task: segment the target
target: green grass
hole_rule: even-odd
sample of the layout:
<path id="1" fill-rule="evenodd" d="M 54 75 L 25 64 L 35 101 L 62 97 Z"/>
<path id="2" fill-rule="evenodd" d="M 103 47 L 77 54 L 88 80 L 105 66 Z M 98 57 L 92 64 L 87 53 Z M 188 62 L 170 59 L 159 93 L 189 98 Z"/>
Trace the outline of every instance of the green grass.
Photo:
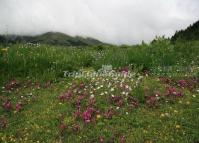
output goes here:
<path id="1" fill-rule="evenodd" d="M 19 44 L 10 45 L 8 51 L 1 45 L 0 54 L 0 83 L 1 87 L 0 98 L 0 105 L 4 104 L 7 99 L 10 99 L 13 108 L 8 110 L 1 106 L 0 109 L 0 142 L 22 142 L 26 143 L 37 142 L 83 142 L 88 143 L 95 142 L 99 142 L 100 138 L 106 142 L 122 142 L 122 140 L 130 143 L 134 142 L 147 143 L 182 143 L 199 142 L 199 115 L 199 96 L 198 77 L 199 45 L 198 41 L 171 44 L 169 40 L 161 39 L 153 43 L 134 46 L 102 46 L 84 47 L 80 48 L 43 45 L 37 47 Z M 130 73 L 135 72 L 136 74 L 133 78 L 115 77 L 76 78 L 64 77 L 63 71 L 77 71 L 81 69 L 86 72 L 90 72 L 100 69 L 103 65 L 112 65 L 115 73 L 120 73 L 119 70 L 124 67 L 128 67 Z M 77 110 L 77 100 L 85 91 L 87 94 L 81 101 L 81 116 L 77 118 L 73 115 Z M 89 106 L 95 109 L 92 114 L 90 123 L 85 123 L 83 114 Z M 183 94 L 182 98 L 172 95 L 168 96 L 168 87 L 173 86 L 177 91 Z M 69 100 L 62 101 L 59 99 L 62 94 L 72 90 L 72 96 Z M 184 87 L 179 85 L 178 82 L 183 79 L 189 84 Z M 178 71 L 179 68 L 186 67 L 190 65 L 191 71 Z M 16 103 L 22 103 L 22 109 L 16 113 Z M 154 103 L 150 98 L 156 96 L 157 93 L 160 94 Z M 111 109 L 112 114 L 109 119 L 106 113 Z M 16 83 L 10 84 L 15 79 Z M 95 99 L 93 105 L 91 99 Z M 14 89 L 8 90 L 9 86 Z M 164 70 L 170 68 L 169 72 Z M 148 76 L 144 73 L 148 71 Z M 61 129 L 60 125 L 65 125 Z"/>

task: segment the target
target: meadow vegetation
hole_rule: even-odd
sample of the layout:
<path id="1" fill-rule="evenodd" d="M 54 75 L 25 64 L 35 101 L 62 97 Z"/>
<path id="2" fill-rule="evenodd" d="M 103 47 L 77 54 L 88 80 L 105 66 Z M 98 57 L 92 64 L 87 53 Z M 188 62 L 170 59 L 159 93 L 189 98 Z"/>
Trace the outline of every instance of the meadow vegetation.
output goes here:
<path id="1" fill-rule="evenodd" d="M 139 143 L 171 143 L 195 143 L 199 142 L 199 83 L 199 41 L 180 41 L 172 42 L 168 39 L 159 37 L 149 44 L 143 43 L 139 45 L 132 46 L 124 45 L 118 46 L 105 44 L 100 45 L 78 46 L 59 46 L 43 44 L 39 45 L 17 43 L 19 44 L 0 45 L 0 84 L 1 88 L 0 97 L 0 142 L 45 142 L 81 142 L 90 143 L 94 142 L 105 143 L 119 142 L 118 143 L 132 142 Z M 88 77 L 74 77 L 64 76 L 64 71 L 83 71 L 87 73 L 97 71 L 101 69 L 103 65 L 111 65 L 113 69 L 108 72 L 121 74 L 123 76 L 117 77 L 106 76 Z M 132 77 L 126 76 L 130 73 L 134 73 Z"/>

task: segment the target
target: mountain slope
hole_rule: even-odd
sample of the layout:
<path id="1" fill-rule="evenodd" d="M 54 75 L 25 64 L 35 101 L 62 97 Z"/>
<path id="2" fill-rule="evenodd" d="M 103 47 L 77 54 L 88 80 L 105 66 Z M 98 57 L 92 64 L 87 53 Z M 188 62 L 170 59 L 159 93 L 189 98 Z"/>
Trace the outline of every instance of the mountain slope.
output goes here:
<path id="1" fill-rule="evenodd" d="M 35 36 L 26 36 L 10 35 L 4 36 L 6 35 L 0 35 L 0 43 L 18 43 L 16 42 L 22 43 L 20 42 L 27 43 L 27 42 L 34 43 L 48 44 L 55 45 L 72 46 L 81 46 L 96 45 L 100 45 L 105 44 L 100 41 L 92 38 L 86 38 L 78 36 L 74 37 L 67 35 L 63 33 L 57 32 L 48 32 L 43 34 Z"/>
<path id="2" fill-rule="evenodd" d="M 177 31 L 171 39 L 172 41 L 181 40 L 199 40 L 199 21 L 195 22 L 195 23 L 191 25 L 187 28 L 184 30 Z"/>

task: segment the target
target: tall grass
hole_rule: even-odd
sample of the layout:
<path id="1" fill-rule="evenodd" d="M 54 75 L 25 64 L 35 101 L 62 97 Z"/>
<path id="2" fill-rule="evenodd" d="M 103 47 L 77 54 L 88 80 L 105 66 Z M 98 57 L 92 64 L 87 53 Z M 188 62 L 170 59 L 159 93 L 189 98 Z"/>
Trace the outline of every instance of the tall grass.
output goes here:
<path id="1" fill-rule="evenodd" d="M 152 67 L 163 66 L 172 66 L 176 65 L 180 66 L 199 65 L 199 41 L 185 42 L 180 42 L 173 44 L 167 39 L 159 39 L 154 42 L 150 44 L 143 44 L 135 46 L 115 46 L 85 47 L 78 48 L 76 47 L 67 47 L 44 45 L 39 46 L 41 47 L 37 47 L 21 44 L 10 45 L 6 52 L 1 44 L 0 49 L 0 61 L 1 83 L 9 79 L 16 78 L 26 78 L 28 77 L 37 80 L 42 80 L 55 79 L 59 78 L 63 76 L 63 71 L 71 71 L 78 70 L 81 68 L 86 68 L 91 67 L 97 70 L 103 65 L 111 65 L 115 68 L 118 68 L 130 65 L 133 65 L 133 67 L 140 67 L 148 69 Z"/>

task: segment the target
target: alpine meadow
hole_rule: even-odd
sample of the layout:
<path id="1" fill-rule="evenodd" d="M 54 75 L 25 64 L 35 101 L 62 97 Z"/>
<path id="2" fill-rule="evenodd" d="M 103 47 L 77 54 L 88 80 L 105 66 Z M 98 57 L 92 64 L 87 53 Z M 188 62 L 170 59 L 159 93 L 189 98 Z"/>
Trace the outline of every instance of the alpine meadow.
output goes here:
<path id="1" fill-rule="evenodd" d="M 172 36 L 157 36 L 150 42 L 143 42 L 132 44 L 127 43 L 117 44 L 106 41 L 93 37 L 83 35 L 77 36 L 71 35 L 61 31 L 57 32 L 53 30 L 34 35 L 10 33 L 0 33 L 0 142 L 5 143 L 118 143 L 199 143 L 199 21 L 196 21 L 186 28 L 175 32 Z"/>

